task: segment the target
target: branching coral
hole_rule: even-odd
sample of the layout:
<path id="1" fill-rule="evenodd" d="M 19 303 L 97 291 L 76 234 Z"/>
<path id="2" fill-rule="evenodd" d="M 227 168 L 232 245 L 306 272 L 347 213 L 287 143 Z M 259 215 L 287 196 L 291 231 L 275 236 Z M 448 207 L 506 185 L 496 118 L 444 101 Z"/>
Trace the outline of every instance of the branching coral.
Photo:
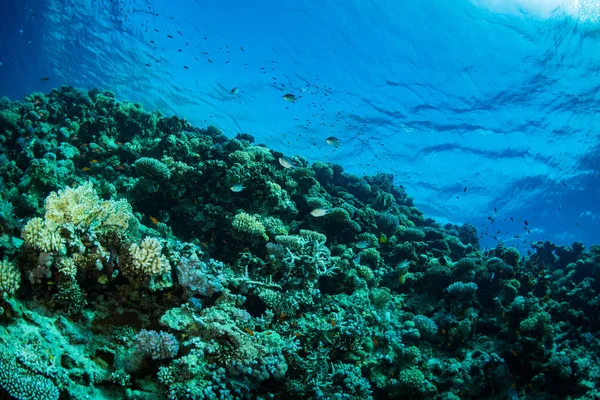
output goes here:
<path id="1" fill-rule="evenodd" d="M 22 236 L 26 244 L 34 248 L 39 251 L 47 252 L 66 253 L 65 239 L 61 234 L 61 226 L 52 221 L 48 221 L 37 217 L 31 219 L 25 226 L 22 232 Z"/>
<path id="2" fill-rule="evenodd" d="M 6 258 L 0 262 L 0 293 L 4 293 L 9 296 L 15 295 L 20 286 L 20 273 L 16 267 L 10 262 Z"/>
<path id="3" fill-rule="evenodd" d="M 211 259 L 208 264 L 200 260 L 195 254 L 188 258 L 182 257 L 177 267 L 177 275 L 179 283 L 184 288 L 184 297 L 188 298 L 195 295 L 204 296 L 211 296 L 215 293 L 223 290 L 223 282 L 226 278 L 218 276 L 213 267 L 219 263 Z"/>
<path id="4" fill-rule="evenodd" d="M 72 224 L 77 229 L 81 231 L 86 231 L 91 228 L 97 231 L 105 231 L 115 229 L 126 230 L 132 217 L 131 212 L 131 208 L 125 200 L 114 201 L 110 200 L 106 201 L 102 201 L 96 193 L 91 182 L 88 182 L 75 188 L 70 187 L 50 194 L 45 201 L 45 220 L 60 225 Z"/>
<path id="5" fill-rule="evenodd" d="M 179 343 L 176 337 L 169 333 L 161 331 L 160 332 L 142 329 L 135 337 L 134 342 L 135 348 L 140 351 L 143 355 L 148 356 L 155 360 L 161 360 L 175 357 L 179 350 Z"/>
<path id="6" fill-rule="evenodd" d="M 157 238 L 146 237 L 140 244 L 135 243 L 130 246 L 128 250 L 129 257 L 123 268 L 123 273 L 127 276 L 134 279 L 144 279 L 170 272 L 171 267 L 166 257 L 162 253 L 163 247 Z"/>
<path id="7" fill-rule="evenodd" d="M 256 239 L 257 237 L 261 237 L 268 241 L 265 227 L 262 223 L 257 216 L 253 215 L 243 212 L 235 215 L 232 222 L 232 228 L 240 234 L 241 238 L 245 238 Z"/>
<path id="8" fill-rule="evenodd" d="M 35 255 L 29 262 L 28 274 L 32 283 L 38 284 L 50 276 L 52 270 L 58 271 L 61 280 L 74 281 L 79 270 L 86 273 L 104 273 L 107 279 L 111 279 L 119 248 L 123 246 L 126 232 L 134 218 L 129 204 L 124 200 L 117 201 L 100 199 L 90 181 L 80 186 L 53 192 L 45 199 L 45 218 L 32 218 L 21 231 L 26 247 L 35 250 Z M 73 282 L 68 283 L 72 288 Z"/>
<path id="9" fill-rule="evenodd" d="M 338 263 L 340 257 L 332 257 L 330 251 L 325 244 L 326 236 L 318 232 L 307 230 L 301 230 L 299 235 L 278 235 L 275 239 L 275 243 L 267 243 L 267 251 L 270 256 L 270 264 L 274 268 L 273 272 L 278 276 L 280 281 L 288 284 L 304 286 L 308 288 L 314 287 L 320 277 L 333 275 L 339 268 Z"/>

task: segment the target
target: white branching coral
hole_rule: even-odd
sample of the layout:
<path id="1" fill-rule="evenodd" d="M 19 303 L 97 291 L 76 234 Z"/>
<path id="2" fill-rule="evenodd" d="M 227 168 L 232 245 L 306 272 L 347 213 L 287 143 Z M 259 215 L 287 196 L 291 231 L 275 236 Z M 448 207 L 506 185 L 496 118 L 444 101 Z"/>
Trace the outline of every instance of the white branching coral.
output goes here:
<path id="1" fill-rule="evenodd" d="M 159 275 L 170 272 L 171 267 L 166 257 L 162 253 L 162 246 L 158 239 L 154 238 L 146 237 L 139 245 L 135 243 L 130 246 L 128 250 L 129 254 L 129 261 L 124 268 L 124 274 L 132 278 L 144 278 Z"/>
<path id="2" fill-rule="evenodd" d="M 92 183 L 88 182 L 76 188 L 67 188 L 50 194 L 45 201 L 45 218 L 33 218 L 25 226 L 22 233 L 25 243 L 40 251 L 65 253 L 66 237 L 69 237 L 71 243 L 76 243 L 78 238 L 74 237 L 75 232 L 88 233 L 92 228 L 96 234 L 113 230 L 125 231 L 133 217 L 130 206 L 125 200 L 115 201 L 110 200 L 102 201 L 93 189 Z"/>
<path id="3" fill-rule="evenodd" d="M 103 202 L 96 193 L 90 181 L 84 184 L 75 188 L 66 188 L 57 192 L 53 192 L 45 199 L 45 219 L 60 225 L 69 224 L 73 224 L 76 228 L 84 231 L 92 227 L 96 229 L 120 229 L 127 230 L 131 216 L 131 208 L 127 201 L 123 200 L 117 201 L 108 200 Z"/>
<path id="4" fill-rule="evenodd" d="M 59 225 L 51 221 L 47 221 L 41 218 L 32 218 L 25 226 L 22 232 L 22 236 L 26 244 L 38 250 L 38 251 L 63 253 L 66 251 L 65 244 L 65 239 L 61 236 L 60 227 Z"/>
<path id="5" fill-rule="evenodd" d="M 58 272 L 59 272 L 66 276 L 74 279 L 77 273 L 77 267 L 73 259 L 64 257 L 60 259 L 57 263 L 57 268 Z"/>
<path id="6" fill-rule="evenodd" d="M 14 295 L 20 287 L 20 274 L 18 269 L 12 263 L 5 259 L 0 262 L 0 291 L 10 296 Z"/>
<path id="7" fill-rule="evenodd" d="M 29 272 L 30 280 L 37 282 L 49 275 L 52 271 L 56 271 L 69 280 L 75 279 L 79 271 L 92 272 L 102 271 L 108 278 L 112 278 L 117 253 L 121 247 L 130 224 L 136 222 L 131 207 L 126 200 L 104 200 L 99 197 L 90 181 L 74 188 L 69 187 L 50 194 L 45 201 L 45 211 L 44 218 L 32 218 L 21 231 L 25 245 L 37 251 L 38 255 L 45 254 L 50 263 L 40 263 Z"/>

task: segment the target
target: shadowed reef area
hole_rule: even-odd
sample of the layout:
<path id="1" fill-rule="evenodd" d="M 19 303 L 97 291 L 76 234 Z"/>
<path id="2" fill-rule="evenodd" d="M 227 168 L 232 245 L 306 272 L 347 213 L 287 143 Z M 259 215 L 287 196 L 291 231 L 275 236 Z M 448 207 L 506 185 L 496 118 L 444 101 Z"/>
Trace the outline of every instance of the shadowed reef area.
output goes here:
<path id="1" fill-rule="evenodd" d="M 194 127 L 183 119 L 145 112 L 139 104 L 116 100 L 113 92 L 62 87 L 47 94 L 33 93 L 19 103 L 0 98 L 0 398 L 33 399 L 443 399 L 599 399 L 600 309 L 600 247 L 558 247 L 549 242 L 536 242 L 527 256 L 510 247 L 480 248 L 478 232 L 472 225 L 441 225 L 423 215 L 389 174 L 359 177 L 344 172 L 341 166 L 284 154 L 254 142 L 252 135 Z"/>

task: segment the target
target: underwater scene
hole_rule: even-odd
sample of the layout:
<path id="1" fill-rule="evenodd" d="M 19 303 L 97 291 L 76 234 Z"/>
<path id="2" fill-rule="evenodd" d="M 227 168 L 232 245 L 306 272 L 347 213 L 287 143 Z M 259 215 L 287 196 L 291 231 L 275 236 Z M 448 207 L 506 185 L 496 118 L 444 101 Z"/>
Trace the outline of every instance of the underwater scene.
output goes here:
<path id="1" fill-rule="evenodd" d="M 36 400 L 81 399 L 197 400 L 260 399 L 600 400 L 600 0 L 255 0 L 0 0 L 0 399 Z"/>

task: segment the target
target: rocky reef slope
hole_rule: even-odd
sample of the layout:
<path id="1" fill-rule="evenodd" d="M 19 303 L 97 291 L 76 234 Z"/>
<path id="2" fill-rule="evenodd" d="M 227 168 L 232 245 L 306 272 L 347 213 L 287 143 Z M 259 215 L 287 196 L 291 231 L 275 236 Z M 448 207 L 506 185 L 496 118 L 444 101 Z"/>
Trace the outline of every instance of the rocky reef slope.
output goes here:
<path id="1" fill-rule="evenodd" d="M 35 93 L 18 102 L 0 99 L 0 333 L 0 391 L 17 399 L 118 399 L 272 399 L 276 398 L 369 399 L 525 399 L 598 398 L 600 248 L 564 247 L 538 242 L 527 257 L 502 246 L 483 252 L 474 226 L 442 226 L 424 216 L 388 174 L 360 177 L 346 174 L 341 166 L 285 155 L 256 143 L 250 134 L 225 135 L 214 127 L 196 128 L 180 118 L 145 112 L 140 105 L 117 101 L 111 92 L 63 87 L 47 94 Z"/>

